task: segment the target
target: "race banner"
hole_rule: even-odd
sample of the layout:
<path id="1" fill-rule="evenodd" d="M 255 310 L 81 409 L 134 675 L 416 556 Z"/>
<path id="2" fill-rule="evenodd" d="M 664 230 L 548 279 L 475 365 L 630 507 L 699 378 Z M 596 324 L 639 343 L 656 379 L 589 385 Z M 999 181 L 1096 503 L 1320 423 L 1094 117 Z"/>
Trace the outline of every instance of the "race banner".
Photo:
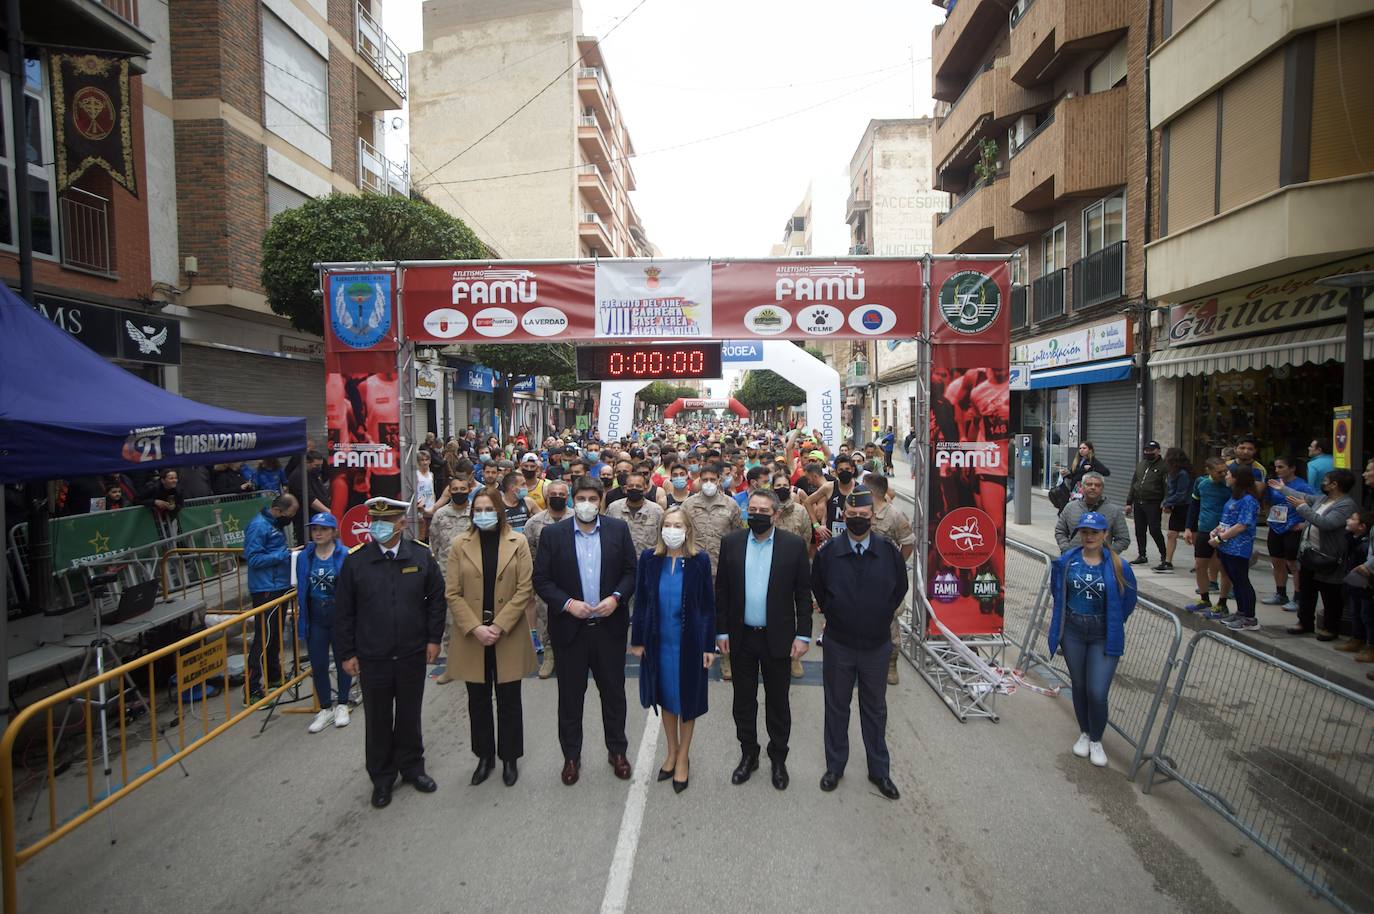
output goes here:
<path id="1" fill-rule="evenodd" d="M 497 264 L 466 263 L 449 267 L 427 266 L 402 268 L 402 306 L 407 340 L 430 343 L 501 341 L 518 342 L 551 341 L 559 337 L 592 336 L 595 264 Z"/>
<path id="2" fill-rule="evenodd" d="M 712 282 L 718 333 L 728 337 L 769 337 L 784 334 L 836 339 L 889 338 L 914 338 L 920 333 L 921 265 L 919 260 L 897 261 L 866 260 L 821 262 L 793 259 L 761 261 L 732 261 L 713 264 Z"/>
<path id="3" fill-rule="evenodd" d="M 326 422 L 328 442 L 326 457 L 330 470 L 329 506 L 340 522 L 340 538 L 349 548 L 363 541 L 358 535 L 367 529 L 367 510 L 363 502 L 374 496 L 401 497 L 399 384 L 394 353 L 381 351 L 326 352 Z"/>
<path id="4" fill-rule="evenodd" d="M 388 351 L 395 352 L 398 347 L 395 314 L 395 274 L 390 271 L 371 272 L 338 272 L 325 274 L 323 284 L 325 308 L 326 352 Z"/>
<path id="5" fill-rule="evenodd" d="M 608 261 L 597 263 L 595 277 L 595 334 L 597 338 L 622 339 L 642 339 L 711 338 L 713 332 L 712 309 L 712 270 L 710 262 L 676 261 L 661 262 L 627 261 Z"/>
<path id="6" fill-rule="evenodd" d="M 152 511 L 142 505 L 110 511 L 103 511 L 52 519 L 51 526 L 53 568 L 58 571 L 88 562 L 102 560 L 122 551 L 154 542 L 160 538 Z"/>
<path id="7" fill-rule="evenodd" d="M 56 179 L 59 192 L 70 187 L 91 167 L 101 168 L 134 195 L 137 191 L 131 120 L 129 59 L 86 53 L 52 53 L 50 58 Z"/>
<path id="8" fill-rule="evenodd" d="M 959 637 L 995 634 L 1002 632 L 1005 585 L 1006 494 L 1009 465 L 1009 274 L 1006 264 L 992 261 L 933 261 L 930 267 L 932 360 L 930 387 L 929 541 L 927 555 L 928 597 L 942 623 Z M 932 624 L 930 634 L 939 635 Z"/>

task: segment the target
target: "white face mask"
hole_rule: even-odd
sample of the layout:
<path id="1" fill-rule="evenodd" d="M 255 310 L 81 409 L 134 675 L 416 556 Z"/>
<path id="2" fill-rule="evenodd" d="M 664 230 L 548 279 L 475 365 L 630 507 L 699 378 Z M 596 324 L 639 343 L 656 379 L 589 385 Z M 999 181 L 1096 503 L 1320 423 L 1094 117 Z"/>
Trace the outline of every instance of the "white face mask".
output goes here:
<path id="1" fill-rule="evenodd" d="M 666 546 L 671 549 L 676 549 L 682 546 L 685 541 L 686 535 L 685 529 L 679 528 L 668 528 L 666 527 L 662 529 L 662 537 Z"/>
<path id="2" fill-rule="evenodd" d="M 497 512 L 492 511 L 479 511 L 472 514 L 472 523 L 482 530 L 490 530 L 495 528 L 499 524 Z"/>
<path id="3" fill-rule="evenodd" d="M 577 519 L 585 523 L 589 523 L 595 520 L 599 513 L 599 507 L 597 503 L 586 501 L 574 503 L 574 511 Z"/>
<path id="4" fill-rule="evenodd" d="M 713 482 L 703 482 L 701 490 L 703 495 L 709 498 L 715 496 L 718 491 L 718 485 Z"/>

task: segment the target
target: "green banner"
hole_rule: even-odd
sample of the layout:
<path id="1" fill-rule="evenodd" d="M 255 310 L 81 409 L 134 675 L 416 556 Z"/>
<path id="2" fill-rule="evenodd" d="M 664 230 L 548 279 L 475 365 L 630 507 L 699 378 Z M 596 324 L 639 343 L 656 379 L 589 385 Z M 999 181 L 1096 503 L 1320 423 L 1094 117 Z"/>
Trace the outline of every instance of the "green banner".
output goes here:
<path id="1" fill-rule="evenodd" d="M 231 548 L 242 547 L 246 528 L 253 518 L 271 502 L 272 495 L 265 495 L 255 498 L 184 507 L 178 517 L 180 531 L 191 531 L 214 525 L 217 511 L 223 524 L 224 538 L 218 545 Z"/>
<path id="2" fill-rule="evenodd" d="M 159 537 L 152 513 L 148 508 L 140 506 L 53 519 L 51 526 L 54 570 L 59 571 L 79 564 L 84 561 L 98 560 L 122 551 L 156 541 Z"/>

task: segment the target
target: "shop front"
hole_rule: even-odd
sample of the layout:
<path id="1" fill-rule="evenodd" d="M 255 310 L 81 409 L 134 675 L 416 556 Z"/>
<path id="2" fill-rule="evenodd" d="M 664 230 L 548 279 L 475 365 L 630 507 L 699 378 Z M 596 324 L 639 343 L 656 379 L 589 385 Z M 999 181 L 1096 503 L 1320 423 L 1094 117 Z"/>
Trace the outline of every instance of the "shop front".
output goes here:
<path id="1" fill-rule="evenodd" d="M 181 323 L 177 319 L 159 314 L 132 311 L 99 305 L 86 301 L 38 292 L 34 296 L 34 308 L 74 338 L 95 352 L 154 385 L 167 387 L 166 371 L 181 364 Z"/>
<path id="2" fill-rule="evenodd" d="M 465 392 L 466 412 L 459 416 L 462 426 L 473 425 L 479 435 L 496 433 L 494 410 L 495 372 L 491 369 L 476 363 L 459 361 L 455 363 L 454 386 L 459 391 Z"/>
<path id="3" fill-rule="evenodd" d="M 1080 442 L 1091 441 L 1099 458 L 1114 472 L 1106 484 L 1111 497 L 1123 500 L 1138 450 L 1138 387 L 1134 363 L 1131 324 L 1126 317 L 1022 343 L 1012 347 L 1012 361 L 1031 364 L 1030 389 L 1012 393 L 1012 416 L 1018 432 L 1033 436 L 1032 479 L 1039 489 L 1057 484 L 1060 469 L 1071 464 Z"/>
<path id="4" fill-rule="evenodd" d="M 1374 255 L 1364 255 L 1172 306 L 1167 349 L 1151 353 L 1150 372 L 1156 383 L 1156 403 L 1170 401 L 1175 407 L 1172 436 L 1196 462 L 1215 454 L 1247 434 L 1260 440 L 1260 459 L 1267 467 L 1278 454 L 1305 458 L 1310 441 L 1330 437 L 1333 407 L 1343 404 L 1342 381 L 1345 353 L 1344 330 L 1347 291 L 1316 285 L 1316 280 L 1333 274 L 1370 269 Z M 1365 360 L 1365 404 L 1374 400 L 1374 296 L 1364 300 L 1365 327 L 1361 357 Z M 1373 440 L 1374 427 L 1367 412 L 1364 442 Z"/>

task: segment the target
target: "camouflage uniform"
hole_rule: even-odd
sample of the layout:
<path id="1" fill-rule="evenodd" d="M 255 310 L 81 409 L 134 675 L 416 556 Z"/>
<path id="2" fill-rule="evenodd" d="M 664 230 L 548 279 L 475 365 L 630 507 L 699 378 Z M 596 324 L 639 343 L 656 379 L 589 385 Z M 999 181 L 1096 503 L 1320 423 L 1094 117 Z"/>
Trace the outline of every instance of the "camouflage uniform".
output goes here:
<path id="1" fill-rule="evenodd" d="M 714 497 L 709 498 L 700 493 L 692 495 L 684 501 L 683 508 L 692 521 L 697 546 L 709 554 L 713 579 L 717 570 L 721 538 L 726 534 L 742 526 L 742 517 L 739 505 L 731 496 L 719 491 Z"/>
<path id="2" fill-rule="evenodd" d="M 803 504 L 794 496 L 781 504 L 780 508 L 775 517 L 775 524 L 778 528 L 798 535 L 809 545 L 814 541 L 813 520 L 809 512 Z"/>
<path id="3" fill-rule="evenodd" d="M 881 502 L 875 505 L 872 529 L 891 541 L 899 548 L 915 545 L 915 535 L 909 519 L 900 509 L 890 502 Z M 889 676 L 889 684 L 897 684 L 896 660 L 899 651 L 901 636 L 899 623 L 895 614 L 890 629 L 891 638 L 894 649 L 890 657 Z"/>
<path id="4" fill-rule="evenodd" d="M 665 513 L 661 507 L 646 497 L 640 508 L 636 511 L 629 506 L 628 499 L 620 499 L 612 503 L 606 510 L 606 516 L 625 521 L 629 525 L 637 556 L 647 549 L 652 549 L 657 545 L 663 517 Z"/>
<path id="5" fill-rule="evenodd" d="M 574 515 L 571 510 L 565 510 L 563 517 L 553 518 L 546 509 L 538 512 L 529 518 L 522 531 L 529 544 L 532 561 L 537 551 L 540 534 L 544 528 Z M 552 647 L 548 631 L 548 607 L 536 592 L 533 598 L 535 606 L 536 624 L 541 642 L 547 659 L 552 656 Z"/>

